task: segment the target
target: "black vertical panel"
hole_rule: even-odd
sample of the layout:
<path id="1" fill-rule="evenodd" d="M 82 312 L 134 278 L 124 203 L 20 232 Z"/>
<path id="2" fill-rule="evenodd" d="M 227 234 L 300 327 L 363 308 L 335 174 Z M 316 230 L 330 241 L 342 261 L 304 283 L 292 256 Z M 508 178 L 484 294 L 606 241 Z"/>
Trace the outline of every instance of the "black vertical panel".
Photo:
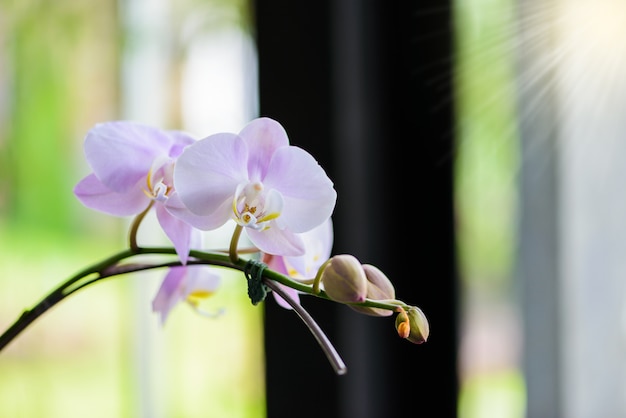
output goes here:
<path id="1" fill-rule="evenodd" d="M 302 302 L 332 339 L 348 366 L 348 375 L 336 376 L 310 334 L 294 314 L 277 307 L 270 299 L 265 305 L 268 417 L 369 417 L 410 416 L 456 417 L 457 403 L 457 293 L 452 194 L 453 130 L 451 12 L 449 2 L 436 0 L 395 2 L 345 0 L 305 2 L 259 0 L 255 4 L 256 26 L 259 61 L 261 114 L 279 120 L 286 128 L 292 143 L 312 152 L 334 181 L 339 196 L 335 213 L 335 253 L 349 253 L 382 269 L 395 282 L 398 298 L 422 308 L 432 324 L 429 342 L 416 346 L 396 336 L 392 318 L 377 318 L 356 314 L 349 308 L 309 297 Z"/>
<path id="2" fill-rule="evenodd" d="M 259 64 L 260 114 L 278 120 L 285 128 L 292 144 L 301 146 L 313 155 L 332 178 L 330 86 L 330 51 L 328 2 L 281 1 L 256 1 L 256 30 Z M 266 385 L 268 418 L 334 416 L 339 400 L 337 389 L 337 377 L 311 334 L 294 313 L 278 307 L 270 297 L 265 304 Z M 302 303 L 334 342 L 337 305 L 325 301 L 308 298 Z"/>

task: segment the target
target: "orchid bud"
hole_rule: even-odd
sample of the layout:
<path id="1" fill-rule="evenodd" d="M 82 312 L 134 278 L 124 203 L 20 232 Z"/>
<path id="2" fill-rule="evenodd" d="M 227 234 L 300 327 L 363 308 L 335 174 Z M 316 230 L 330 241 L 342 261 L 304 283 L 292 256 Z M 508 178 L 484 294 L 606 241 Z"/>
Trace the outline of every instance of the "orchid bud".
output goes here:
<path id="1" fill-rule="evenodd" d="M 392 283 L 382 271 L 373 265 L 365 264 L 362 267 L 365 273 L 367 281 L 367 289 L 366 298 L 374 300 L 388 300 L 395 299 L 395 289 Z M 379 316 L 383 317 L 392 315 L 393 311 L 387 309 L 358 306 L 349 306 L 354 310 L 361 313 L 373 316 Z"/>
<path id="2" fill-rule="evenodd" d="M 365 300 L 367 291 L 367 281 L 365 273 L 361 264 L 353 255 L 336 255 L 328 261 L 321 274 L 321 280 L 324 286 L 324 290 L 330 299 L 342 303 L 349 303 L 362 302 Z"/>
<path id="3" fill-rule="evenodd" d="M 416 307 L 410 307 L 407 311 L 400 312 L 396 318 L 395 325 L 399 335 L 403 338 L 408 339 L 411 343 L 420 344 L 427 341 L 429 334 L 429 324 L 426 317 L 422 311 L 422 310 Z"/>

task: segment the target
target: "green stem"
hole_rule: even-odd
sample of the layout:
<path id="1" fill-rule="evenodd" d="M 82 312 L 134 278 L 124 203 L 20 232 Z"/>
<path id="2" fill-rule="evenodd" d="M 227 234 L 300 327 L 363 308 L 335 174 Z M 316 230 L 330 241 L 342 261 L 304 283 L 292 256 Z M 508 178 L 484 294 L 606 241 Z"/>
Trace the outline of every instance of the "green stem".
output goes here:
<path id="1" fill-rule="evenodd" d="M 0 351 L 7 345 L 34 321 L 55 305 L 68 296 L 66 289 L 71 289 L 72 286 L 82 279 L 99 273 L 109 267 L 118 263 L 118 262 L 135 254 L 132 250 L 126 250 L 112 256 L 81 271 L 64 282 L 52 291 L 43 299 L 31 309 L 24 311 L 11 327 L 6 330 L 0 337 Z"/>
<path id="2" fill-rule="evenodd" d="M 229 251 L 230 260 L 234 263 L 238 263 L 237 262 L 239 258 L 237 248 L 240 237 L 243 230 L 242 226 L 237 224 L 233 233 L 230 244 Z"/>
<path id="3" fill-rule="evenodd" d="M 85 287 L 106 278 L 143 270 L 180 266 L 182 264 L 178 260 L 166 263 L 140 264 L 119 264 L 120 262 L 139 255 L 170 255 L 176 257 L 176 252 L 174 248 L 166 247 L 153 247 L 147 248 L 137 247 L 133 249 L 126 249 L 84 269 L 63 282 L 32 308 L 24 311 L 18 318 L 0 337 L 0 351 L 3 349 L 40 316 L 67 297 Z M 210 265 L 238 270 L 243 272 L 248 261 L 238 257 L 233 261 L 232 254 L 216 253 L 191 250 L 188 265 Z M 263 278 L 277 282 L 306 294 L 329 300 L 331 300 L 322 289 L 317 293 L 309 286 L 301 283 L 270 269 L 264 269 Z M 397 300 L 387 301 L 366 300 L 352 305 L 385 309 L 396 311 L 399 306 L 408 309 L 407 305 Z"/>
<path id="4" fill-rule="evenodd" d="M 144 211 L 138 214 L 134 219 L 131 225 L 129 232 L 129 239 L 130 249 L 134 251 L 138 249 L 137 238 L 138 228 L 142 221 L 145 217 L 148 212 L 152 207 L 154 203 L 154 200 L 151 200 L 149 204 Z"/>
<path id="5" fill-rule="evenodd" d="M 321 265 L 318 270 L 313 282 L 312 290 L 316 294 L 320 292 L 320 286 L 321 282 L 322 274 L 325 268 L 330 264 L 331 260 L 332 259 L 329 259 Z"/>

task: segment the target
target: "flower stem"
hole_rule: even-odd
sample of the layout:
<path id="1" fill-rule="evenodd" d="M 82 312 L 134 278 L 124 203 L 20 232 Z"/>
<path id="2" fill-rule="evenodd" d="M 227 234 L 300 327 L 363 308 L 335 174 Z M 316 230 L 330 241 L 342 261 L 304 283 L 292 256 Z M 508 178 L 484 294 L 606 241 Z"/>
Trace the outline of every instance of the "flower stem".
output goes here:
<path id="1" fill-rule="evenodd" d="M 264 281 L 267 286 L 283 298 L 294 310 L 309 329 L 321 347 L 335 371 L 337 375 L 344 375 L 347 371 L 347 367 L 328 338 L 319 326 L 307 311 L 298 303 L 285 292 L 284 293 L 274 281 L 265 279 Z"/>
<path id="2" fill-rule="evenodd" d="M 320 292 L 320 286 L 321 282 L 322 274 L 325 268 L 330 264 L 331 260 L 332 259 L 329 259 L 320 266 L 313 281 L 312 291 L 316 294 Z"/>
<path id="3" fill-rule="evenodd" d="M 0 351 L 6 346 L 32 323 L 39 317 L 74 291 L 72 288 L 81 280 L 97 274 L 121 260 L 135 254 L 132 250 L 125 250 L 85 269 L 71 277 L 49 293 L 49 294 L 31 309 L 25 310 L 12 326 L 7 329 L 0 337 Z"/>
<path id="4" fill-rule="evenodd" d="M 242 232 L 243 228 L 242 226 L 237 224 L 233 233 L 230 244 L 229 251 L 230 260 L 234 263 L 238 263 L 237 262 L 239 258 L 237 250 L 238 243 Z"/>
<path id="5" fill-rule="evenodd" d="M 145 217 L 148 212 L 153 206 L 154 200 L 151 200 L 149 204 L 144 211 L 140 213 L 134 218 L 129 231 L 129 243 L 131 250 L 135 251 L 139 248 L 137 242 L 137 235 L 139 226 Z"/>
<path id="6" fill-rule="evenodd" d="M 39 302 L 30 309 L 25 310 L 5 332 L 0 335 L 0 352 L 23 331 L 38 318 L 54 306 L 72 294 L 83 288 L 106 278 L 143 270 L 172 267 L 182 265 L 176 257 L 174 261 L 146 264 L 132 264 L 119 262 L 144 254 L 177 256 L 174 248 L 166 247 L 138 247 L 122 251 L 86 268 L 63 282 L 49 293 Z M 330 358 L 336 357 L 336 352 L 323 333 L 304 309 L 281 291 L 273 289 L 279 283 L 310 295 L 325 299 L 330 300 L 322 289 L 317 293 L 309 286 L 270 269 L 264 269 L 263 276 L 265 283 L 291 304 L 314 334 Z M 191 250 L 188 265 L 210 265 L 238 270 L 244 272 L 248 261 L 238 257 L 235 250 L 235 261 L 231 254 L 217 253 Z M 397 312 L 399 307 L 410 308 L 399 300 L 389 300 L 381 301 L 369 300 L 352 305 L 387 309 Z M 330 361 L 337 372 L 341 375 L 342 363 L 338 357 Z"/>

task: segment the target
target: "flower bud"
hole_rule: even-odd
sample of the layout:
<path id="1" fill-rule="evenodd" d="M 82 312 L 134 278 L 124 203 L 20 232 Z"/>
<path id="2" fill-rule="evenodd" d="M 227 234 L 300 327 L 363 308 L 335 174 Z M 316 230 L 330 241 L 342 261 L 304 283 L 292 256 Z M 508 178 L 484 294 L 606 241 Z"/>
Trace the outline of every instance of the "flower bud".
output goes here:
<path id="1" fill-rule="evenodd" d="M 416 307 L 410 307 L 408 311 L 399 313 L 396 318 L 395 325 L 399 335 L 403 338 L 408 339 L 411 343 L 420 344 L 427 341 L 429 334 L 429 324 L 426 317 L 422 311 L 422 310 Z M 408 333 L 407 330 L 407 325 L 408 327 Z"/>
<path id="2" fill-rule="evenodd" d="M 398 334 L 400 337 L 405 339 L 409 337 L 410 335 L 410 328 L 409 321 L 404 321 L 404 322 L 396 320 L 396 326 Z"/>
<path id="3" fill-rule="evenodd" d="M 395 289 L 392 283 L 382 271 L 373 265 L 365 264 L 362 267 L 365 273 L 367 281 L 367 289 L 366 298 L 374 300 L 386 300 L 395 299 Z M 383 317 L 392 315 L 393 311 L 387 309 L 357 306 L 349 306 L 354 310 L 361 313 L 373 316 L 379 316 Z"/>
<path id="4" fill-rule="evenodd" d="M 331 258 L 322 271 L 321 278 L 325 291 L 329 298 L 337 302 L 346 303 L 362 302 L 365 300 L 367 291 L 367 279 L 361 263 L 353 255 L 338 255 Z"/>

